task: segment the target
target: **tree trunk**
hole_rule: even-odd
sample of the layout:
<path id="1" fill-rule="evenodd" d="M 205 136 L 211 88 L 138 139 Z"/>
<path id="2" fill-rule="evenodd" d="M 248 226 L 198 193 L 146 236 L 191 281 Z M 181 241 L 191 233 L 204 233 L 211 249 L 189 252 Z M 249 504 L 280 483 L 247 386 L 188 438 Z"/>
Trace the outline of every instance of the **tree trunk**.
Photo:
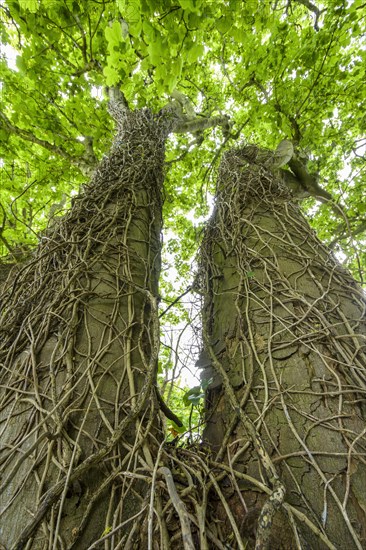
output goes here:
<path id="1" fill-rule="evenodd" d="M 228 500 L 243 538 L 250 547 L 275 549 L 280 548 L 366 548 L 366 442 L 365 297 L 358 285 L 321 243 L 308 225 L 283 182 L 264 167 L 247 164 L 245 148 L 228 152 L 223 158 L 219 177 L 216 207 L 207 229 L 201 249 L 200 285 L 204 296 L 203 323 L 204 348 L 200 363 L 207 363 L 202 376 L 208 382 L 205 439 L 217 454 L 216 462 L 227 461 L 233 473 L 231 485 L 227 482 Z"/>
<path id="2" fill-rule="evenodd" d="M 72 548 L 83 550 L 108 533 L 113 549 L 121 541 L 121 549 L 139 528 L 138 514 L 146 505 L 150 486 L 145 481 L 145 473 L 154 469 L 154 453 L 162 434 L 154 388 L 159 340 L 157 301 L 160 266 L 161 198 L 165 141 L 172 123 L 168 116 L 154 116 L 147 110 L 127 113 L 116 105 L 113 113 L 119 124 L 119 131 L 110 155 L 102 161 L 84 194 L 76 198 L 69 213 L 52 227 L 43 238 L 33 260 L 16 275 L 14 285 L 4 292 L 2 305 L 0 425 L 1 429 L 2 506 L 0 541 L 7 548 Z"/>
<path id="3" fill-rule="evenodd" d="M 14 282 L 2 294 L 0 413 L 1 443 L 1 493 L 0 543 L 8 549 L 38 549 L 135 548 L 183 549 L 236 548 L 362 548 L 365 541 L 365 411 L 364 296 L 355 283 L 318 241 L 291 200 L 288 189 L 269 172 L 257 166 L 248 167 L 240 150 L 226 154 L 222 163 L 216 209 L 208 227 L 201 252 L 201 286 L 205 296 L 203 315 L 206 369 L 204 375 L 209 382 L 205 438 L 211 447 L 176 448 L 162 445 L 164 437 L 154 388 L 159 340 L 157 302 L 160 259 L 161 201 L 165 139 L 177 121 L 169 110 L 155 117 L 147 110 L 132 113 L 114 107 L 120 129 L 110 156 L 102 161 L 85 193 L 76 199 L 70 212 L 45 234 L 33 260 L 14 274 Z"/>

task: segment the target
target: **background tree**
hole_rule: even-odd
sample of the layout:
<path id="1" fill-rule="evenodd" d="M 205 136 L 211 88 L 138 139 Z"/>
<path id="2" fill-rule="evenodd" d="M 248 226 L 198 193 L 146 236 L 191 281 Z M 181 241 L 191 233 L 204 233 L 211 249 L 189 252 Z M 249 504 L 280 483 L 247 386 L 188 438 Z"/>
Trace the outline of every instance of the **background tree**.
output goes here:
<path id="1" fill-rule="evenodd" d="M 122 91 L 125 116 L 109 157 L 103 160 L 87 189 L 75 200 L 68 215 L 47 230 L 37 251 L 3 296 L 3 414 L 6 421 L 31 415 L 5 447 L 4 470 L 8 498 L 3 514 L 11 518 L 27 484 L 36 481 L 35 515 L 22 532 L 15 532 L 14 543 L 20 548 L 34 537 L 48 539 L 54 548 L 88 543 L 104 537 L 112 547 L 151 543 L 155 536 L 162 547 L 181 535 L 186 546 L 212 544 L 221 548 L 232 529 L 238 548 L 252 534 L 227 504 L 217 477 L 211 474 L 206 453 L 163 450 L 160 421 L 156 420 L 156 306 L 159 265 L 160 198 L 164 141 L 171 130 L 193 133 L 176 135 L 167 143 L 163 219 L 168 238 L 166 248 L 181 279 L 176 287 L 162 275 L 163 310 L 186 286 L 199 228 L 208 211 L 207 199 L 213 191 L 215 161 L 238 140 L 261 144 L 252 153 L 275 147 L 284 137 L 294 142 L 296 154 L 289 162 L 293 175 L 307 165 L 307 172 L 331 200 L 322 205 L 312 197 L 304 204 L 314 225 L 361 281 L 365 261 L 354 240 L 356 234 L 361 244 L 365 223 L 361 195 L 364 115 L 362 87 L 365 50 L 360 36 L 363 17 L 362 3 L 328 2 L 321 10 L 309 2 L 254 3 L 157 2 L 35 1 L 7 2 L 2 8 L 1 40 L 6 53 L 8 44 L 17 50 L 16 69 L 3 59 L 1 118 L 2 159 L 1 238 L 5 262 L 15 263 L 30 255 L 49 218 L 67 206 L 113 141 L 113 123 L 107 112 L 107 87 Z M 194 540 L 166 468 L 158 470 L 160 464 L 178 464 L 188 492 L 199 485 L 199 495 L 187 500 Z M 318 509 L 310 530 L 330 548 L 337 537 Z M 345 485 L 354 466 L 354 453 L 362 457 L 362 433 L 356 421 L 349 429 L 352 433 Z M 271 478 L 256 488 L 275 496 L 278 488 Z M 160 524 L 153 522 L 154 488 L 157 481 L 164 494 L 154 502 Z M 66 414 L 59 389 L 67 387 L 66 396 L 75 396 Z M 353 401 L 362 399 L 362 386 L 351 378 Z M 219 505 L 207 511 L 207 496 L 218 495 Z M 83 373 L 75 389 L 66 374 Z M 120 534 L 137 514 L 138 522 L 124 537 Z M 80 515 L 72 526 L 66 519 L 78 507 Z M 116 501 L 128 502 L 127 494 L 134 495 L 130 509 Z M 347 544 L 362 545 L 359 532 Z M 87 415 L 85 401 L 90 390 L 93 398 Z M 95 465 L 88 456 L 98 458 L 97 474 L 89 475 Z M 172 504 L 181 522 L 171 519 Z M 111 381 L 124 378 L 117 390 Z M 223 529 L 209 518 L 222 519 Z M 164 508 L 164 499 L 169 495 L 172 503 Z M 352 316 L 359 320 L 363 305 Z M 206 354 L 211 347 L 206 330 Z M 256 538 L 259 547 L 264 528 Z M 107 310 L 114 323 L 106 322 Z M 115 362 L 123 356 L 123 368 Z M 208 306 L 210 295 L 203 286 Z M 89 538 L 80 542 L 81 531 Z M 153 495 L 146 498 L 146 485 Z M 124 395 L 119 408 L 117 396 Z M 165 317 L 173 319 L 171 308 Z"/>

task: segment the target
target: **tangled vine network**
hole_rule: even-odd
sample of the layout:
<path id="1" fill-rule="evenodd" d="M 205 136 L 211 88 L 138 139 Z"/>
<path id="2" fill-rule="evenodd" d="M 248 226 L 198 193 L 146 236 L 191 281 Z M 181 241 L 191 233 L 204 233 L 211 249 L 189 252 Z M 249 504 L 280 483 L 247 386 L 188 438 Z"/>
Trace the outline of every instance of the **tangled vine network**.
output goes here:
<path id="1" fill-rule="evenodd" d="M 363 548 L 366 542 L 365 494 L 364 490 L 366 478 L 365 456 L 366 376 L 365 322 L 366 300 L 361 288 L 318 239 L 303 216 L 284 180 L 275 172 L 256 162 L 253 146 L 229 151 L 222 160 L 218 183 L 216 207 L 202 243 L 199 285 L 204 298 L 203 321 L 203 339 L 209 363 L 202 375 L 210 381 L 205 435 L 217 452 L 216 461 L 226 460 L 236 472 L 237 483 L 232 483 L 229 491 L 232 509 L 239 511 L 236 523 L 241 526 L 236 541 L 245 533 L 246 539 L 255 540 L 256 548 Z"/>
<path id="2" fill-rule="evenodd" d="M 337 548 L 333 533 L 341 533 L 349 547 L 362 548 L 365 474 L 365 363 L 364 335 L 365 300 L 359 288 L 316 238 L 301 215 L 285 185 L 266 168 L 252 164 L 244 149 L 225 154 L 220 169 L 216 207 L 203 239 L 197 287 L 203 296 L 203 344 L 209 365 L 203 373 L 209 380 L 206 402 L 206 426 L 203 443 L 192 447 L 167 445 L 155 390 L 159 335 L 157 305 L 159 272 L 164 143 L 175 122 L 168 111 L 155 116 L 147 110 L 133 112 L 111 105 L 119 129 L 112 151 L 100 164 L 91 181 L 66 215 L 49 227 L 32 259 L 9 278 L 1 294 L 0 395 L 1 454 L 0 463 L 2 500 L 0 542 L 8 548 L 126 549 L 213 548 L 306 548 L 306 540 L 316 548 Z"/>
<path id="3" fill-rule="evenodd" d="M 42 238 L 33 258 L 8 281 L 1 296 L 2 306 L 0 359 L 1 369 L 1 419 L 2 525 L 0 539 L 10 541 L 9 546 L 20 548 L 32 543 L 34 547 L 65 548 L 84 547 L 101 538 L 105 528 L 114 543 L 121 534 L 120 524 L 130 521 L 128 508 L 139 493 L 134 484 L 143 485 L 145 476 L 137 472 L 142 468 L 150 471 L 154 465 L 146 438 L 161 428 L 153 388 L 156 372 L 159 337 L 157 306 L 157 289 L 160 267 L 161 198 L 165 141 L 172 123 L 170 117 L 155 115 L 147 110 L 131 112 L 112 104 L 112 113 L 118 122 L 118 133 L 110 155 L 102 160 L 90 183 L 74 201 L 71 210 L 51 226 Z M 95 520 L 104 516 L 104 528 Z"/>

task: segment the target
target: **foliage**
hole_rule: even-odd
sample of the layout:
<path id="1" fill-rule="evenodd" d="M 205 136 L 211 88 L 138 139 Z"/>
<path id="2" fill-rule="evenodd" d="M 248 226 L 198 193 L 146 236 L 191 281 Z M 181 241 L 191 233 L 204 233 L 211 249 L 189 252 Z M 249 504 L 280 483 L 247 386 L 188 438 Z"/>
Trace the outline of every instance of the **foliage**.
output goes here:
<path id="1" fill-rule="evenodd" d="M 167 420 L 167 431 L 169 435 L 168 439 L 171 440 L 177 438 L 187 441 L 193 442 L 200 439 L 202 423 L 201 419 L 203 406 L 203 400 L 204 394 L 201 386 L 196 386 L 192 388 L 188 388 L 178 379 L 172 389 L 165 392 L 169 399 L 169 406 L 173 411 L 177 413 L 183 425 L 182 427 L 177 426 L 173 421 Z"/>

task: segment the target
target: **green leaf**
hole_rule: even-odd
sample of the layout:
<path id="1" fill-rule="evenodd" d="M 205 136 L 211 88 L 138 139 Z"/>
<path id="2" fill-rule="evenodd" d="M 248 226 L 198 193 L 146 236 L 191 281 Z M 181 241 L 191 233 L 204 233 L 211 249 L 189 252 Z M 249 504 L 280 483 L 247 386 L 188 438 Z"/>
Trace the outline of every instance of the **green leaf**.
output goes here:
<path id="1" fill-rule="evenodd" d="M 154 65 L 160 64 L 164 52 L 163 43 L 161 37 L 157 34 L 154 41 L 149 44 L 148 49 L 149 54 L 151 62 Z"/>
<path id="2" fill-rule="evenodd" d="M 187 391 L 184 395 L 183 398 L 183 402 L 186 406 L 199 404 L 200 400 L 205 397 L 204 396 L 204 392 L 203 394 L 200 386 L 195 386 Z"/>
<path id="3" fill-rule="evenodd" d="M 129 32 L 133 37 L 137 38 L 141 35 L 142 29 L 142 22 L 141 18 L 139 18 L 134 20 L 129 23 Z"/>
<path id="4" fill-rule="evenodd" d="M 110 49 L 113 49 L 113 47 L 118 46 L 123 40 L 121 23 L 119 21 L 115 20 L 114 20 L 111 25 L 106 27 L 105 30 L 105 35 L 107 40 L 109 44 Z"/>
<path id="5" fill-rule="evenodd" d="M 117 5 L 119 10 L 121 14 L 121 15 L 125 15 L 124 14 L 127 4 L 127 0 L 117 0 Z"/>
<path id="6" fill-rule="evenodd" d="M 211 377 L 207 379 L 203 379 L 201 383 L 202 390 L 205 391 L 207 390 L 210 384 L 212 384 L 213 380 L 213 377 Z"/>
<path id="7" fill-rule="evenodd" d="M 216 27 L 218 31 L 222 34 L 224 34 L 229 31 L 233 24 L 233 22 L 232 18 L 227 16 L 223 16 L 216 21 Z"/>
<path id="8" fill-rule="evenodd" d="M 10 133 L 6 130 L 4 128 L 0 128 L 0 141 L 8 141 L 10 137 Z"/>
<path id="9" fill-rule="evenodd" d="M 168 90 L 169 94 L 171 94 L 176 88 L 178 80 L 178 78 L 174 76 L 171 75 L 167 80 L 166 78 L 166 83 Z"/>
<path id="10" fill-rule="evenodd" d="M 190 50 L 188 52 L 187 57 L 187 61 L 191 63 L 195 62 L 203 55 L 204 51 L 204 46 L 201 44 L 194 44 Z"/>
<path id="11" fill-rule="evenodd" d="M 27 68 L 27 65 L 25 61 L 22 56 L 18 55 L 16 58 L 16 65 L 18 69 L 22 72 L 26 72 Z"/>
<path id="12" fill-rule="evenodd" d="M 145 19 L 144 19 L 142 24 L 142 28 L 143 32 L 146 37 L 148 41 L 153 41 L 155 38 L 156 33 L 155 29 L 152 24 Z"/>
<path id="13" fill-rule="evenodd" d="M 193 0 L 179 0 L 179 3 L 181 7 L 185 10 L 190 11 L 195 11 L 195 6 L 194 8 Z"/>
<path id="14" fill-rule="evenodd" d="M 18 0 L 20 6 L 23 10 L 28 11 L 32 13 L 36 13 L 39 9 L 40 5 L 40 0 Z"/>
<path id="15" fill-rule="evenodd" d="M 103 70 L 103 74 L 105 75 L 106 79 L 106 83 L 108 86 L 112 86 L 118 83 L 120 79 L 120 74 L 116 69 L 112 67 L 106 66 Z"/>
<path id="16" fill-rule="evenodd" d="M 192 404 L 193 405 L 199 405 L 201 400 L 205 397 L 205 394 L 203 393 L 201 393 L 197 395 L 191 395 L 187 398 Z"/>
<path id="17" fill-rule="evenodd" d="M 129 101 L 134 97 L 135 93 L 135 83 L 132 79 L 128 79 L 126 83 L 123 84 L 123 92 L 127 100 L 128 101 Z"/>

